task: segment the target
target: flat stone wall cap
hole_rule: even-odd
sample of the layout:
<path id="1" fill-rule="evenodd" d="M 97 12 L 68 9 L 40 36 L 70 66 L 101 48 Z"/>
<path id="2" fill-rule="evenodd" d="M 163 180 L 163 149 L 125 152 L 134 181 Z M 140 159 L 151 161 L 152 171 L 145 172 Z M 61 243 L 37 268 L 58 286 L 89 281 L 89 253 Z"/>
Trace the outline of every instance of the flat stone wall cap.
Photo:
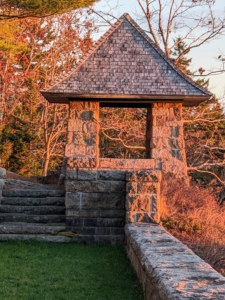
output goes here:
<path id="1" fill-rule="evenodd" d="M 155 160 L 153 159 L 124 159 L 106 158 L 100 158 L 99 161 L 99 168 L 101 169 L 128 170 L 148 170 L 155 169 Z"/>
<path id="2" fill-rule="evenodd" d="M 86 155 L 78 155 L 74 156 L 68 157 L 67 162 L 67 167 L 73 169 L 80 168 L 84 169 L 85 168 L 96 168 L 97 166 L 97 161 L 96 157 L 94 157 Z"/>
<path id="3" fill-rule="evenodd" d="M 145 182 L 160 182 L 161 180 L 161 171 L 157 170 L 144 170 L 140 171 L 128 171 L 126 175 L 126 181 L 130 181 Z"/>
<path id="4" fill-rule="evenodd" d="M 0 179 L 5 179 L 6 177 L 6 169 L 2 168 L 0 168 Z"/>

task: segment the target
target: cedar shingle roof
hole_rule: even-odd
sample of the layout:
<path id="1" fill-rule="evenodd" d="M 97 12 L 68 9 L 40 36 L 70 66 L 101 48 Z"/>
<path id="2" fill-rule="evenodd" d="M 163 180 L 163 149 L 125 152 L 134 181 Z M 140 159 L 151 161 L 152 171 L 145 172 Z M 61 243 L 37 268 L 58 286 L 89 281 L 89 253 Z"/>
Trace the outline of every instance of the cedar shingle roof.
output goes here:
<path id="1" fill-rule="evenodd" d="M 41 92 L 48 101 L 53 102 L 66 103 L 70 100 L 74 101 L 82 99 L 92 100 L 96 99 L 101 102 L 121 102 L 147 103 L 155 101 L 171 102 L 175 101 L 184 102 L 184 105 L 194 105 L 210 98 L 211 94 L 206 90 L 198 85 L 185 75 L 168 59 L 164 53 L 144 32 L 130 17 L 128 14 L 124 14 L 96 43 L 83 57 L 80 62 L 65 75 L 55 81 Z"/>

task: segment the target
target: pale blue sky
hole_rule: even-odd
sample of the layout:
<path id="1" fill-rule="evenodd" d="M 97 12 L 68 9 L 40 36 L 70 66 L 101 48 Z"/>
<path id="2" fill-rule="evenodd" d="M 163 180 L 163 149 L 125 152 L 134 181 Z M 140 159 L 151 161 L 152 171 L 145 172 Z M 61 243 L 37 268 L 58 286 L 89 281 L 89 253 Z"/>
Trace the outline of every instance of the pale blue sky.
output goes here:
<path id="1" fill-rule="evenodd" d="M 220 65 L 215 58 L 219 56 L 222 51 L 225 57 L 225 36 L 202 46 L 191 51 L 189 56 L 193 58 L 192 70 L 197 70 L 201 67 L 207 70 L 211 70 L 215 67 L 219 67 Z M 140 11 L 139 6 L 137 0 L 109 0 L 108 2 L 112 8 L 116 7 L 118 3 L 118 8 L 112 12 L 116 17 L 120 17 L 123 13 L 128 12 L 134 20 L 138 22 L 142 28 L 145 24 L 140 24 L 135 13 L 136 11 Z M 225 98 L 224 91 L 225 93 L 225 72 L 223 75 L 210 76 L 210 91 L 216 94 L 220 98 Z M 224 0 L 216 0 L 215 13 L 220 14 L 225 14 L 225 4 Z M 106 5 L 106 0 L 101 0 L 96 6 L 98 10 L 106 11 L 110 8 Z"/>

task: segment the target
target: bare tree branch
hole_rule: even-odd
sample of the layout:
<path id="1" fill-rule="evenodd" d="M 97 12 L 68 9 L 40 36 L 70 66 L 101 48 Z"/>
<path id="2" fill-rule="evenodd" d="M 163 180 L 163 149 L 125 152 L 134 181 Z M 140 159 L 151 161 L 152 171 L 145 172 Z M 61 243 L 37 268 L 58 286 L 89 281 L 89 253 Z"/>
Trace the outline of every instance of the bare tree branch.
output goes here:
<path id="1" fill-rule="evenodd" d="M 187 170 L 189 171 L 193 171 L 201 173 L 205 173 L 209 174 L 213 176 L 224 186 L 225 186 L 225 182 L 224 182 L 213 172 L 205 170 L 200 170 L 199 168 L 195 167 L 196 168 L 192 167 L 188 167 Z M 216 165 L 215 163 L 214 165 Z"/>
<path id="2" fill-rule="evenodd" d="M 164 0 L 157 0 L 153 1 L 145 0 L 137 0 L 143 14 L 148 25 L 150 34 L 157 45 L 165 50 L 166 54 L 170 58 L 172 50 L 177 46 L 177 42 L 174 43 L 172 37 L 176 34 L 180 36 L 181 40 L 188 44 L 185 51 L 196 48 L 220 36 L 225 33 L 225 16 L 217 17 L 213 10 L 214 2 L 205 0 L 201 1 L 196 1 L 174 0 L 170 1 Z M 176 63 L 182 58 L 185 53 L 180 53 L 180 55 L 177 59 Z"/>
<path id="3" fill-rule="evenodd" d="M 209 123 L 218 123 L 224 121 L 225 121 L 225 119 L 207 119 L 195 118 L 197 119 L 189 120 L 183 120 L 184 123 L 194 123 L 198 122 Z"/>
<path id="4" fill-rule="evenodd" d="M 132 146 L 126 145 L 122 139 L 120 138 L 113 138 L 108 135 L 103 131 L 105 130 L 101 130 L 104 136 L 108 138 L 108 139 L 113 141 L 117 141 L 121 142 L 124 147 L 128 149 L 136 149 L 145 150 L 146 148 L 147 147 L 141 146 Z"/>

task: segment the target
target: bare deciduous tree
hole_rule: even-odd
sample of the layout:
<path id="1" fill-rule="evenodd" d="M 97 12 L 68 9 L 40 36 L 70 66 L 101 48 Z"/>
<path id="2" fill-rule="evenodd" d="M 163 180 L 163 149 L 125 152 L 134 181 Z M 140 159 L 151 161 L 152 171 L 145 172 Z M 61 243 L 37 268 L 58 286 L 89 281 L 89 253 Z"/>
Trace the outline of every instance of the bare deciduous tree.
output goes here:
<path id="1" fill-rule="evenodd" d="M 35 153 L 36 159 L 43 162 L 43 175 L 47 174 L 50 159 L 63 156 L 63 146 L 65 146 L 66 124 L 68 111 L 67 107 L 60 105 L 49 104 L 41 95 L 38 90 L 48 85 L 58 76 L 69 71 L 74 64 L 78 61 L 79 57 L 89 49 L 92 45 L 91 33 L 94 29 L 92 18 L 84 11 L 76 11 L 76 13 L 50 17 L 44 19 L 39 19 L 35 22 L 29 19 L 24 19 L 17 22 L 7 23 L 3 26 L 13 34 L 6 39 L 1 43 L 1 33 L 0 37 L 0 111 L 2 118 L 2 122 L 1 131 L 10 120 L 9 116 L 12 116 L 21 122 L 29 123 L 31 128 L 35 134 L 35 139 L 30 147 L 29 154 L 31 156 Z M 18 107 L 28 111 L 27 114 L 23 114 Z M 28 170 L 24 167 L 23 171 L 26 175 Z M 37 113 L 34 118 L 34 109 Z M 4 44 L 5 40 L 9 42 Z M 32 81 L 31 85 L 27 84 Z"/>
<path id="2" fill-rule="evenodd" d="M 202 46 L 205 42 L 206 44 L 214 39 L 217 39 L 225 33 L 225 14 L 218 15 L 214 12 L 215 0 L 174 0 L 170 1 L 164 0 L 137 0 L 143 14 L 138 14 L 139 20 L 147 22 L 148 28 L 148 32 L 158 47 L 162 48 L 168 57 L 171 58 L 171 53 L 180 41 L 185 42 L 186 46 L 185 50 L 177 57 L 175 63 L 177 64 L 189 50 Z M 174 40 L 174 38 L 179 36 L 180 40 Z"/>

